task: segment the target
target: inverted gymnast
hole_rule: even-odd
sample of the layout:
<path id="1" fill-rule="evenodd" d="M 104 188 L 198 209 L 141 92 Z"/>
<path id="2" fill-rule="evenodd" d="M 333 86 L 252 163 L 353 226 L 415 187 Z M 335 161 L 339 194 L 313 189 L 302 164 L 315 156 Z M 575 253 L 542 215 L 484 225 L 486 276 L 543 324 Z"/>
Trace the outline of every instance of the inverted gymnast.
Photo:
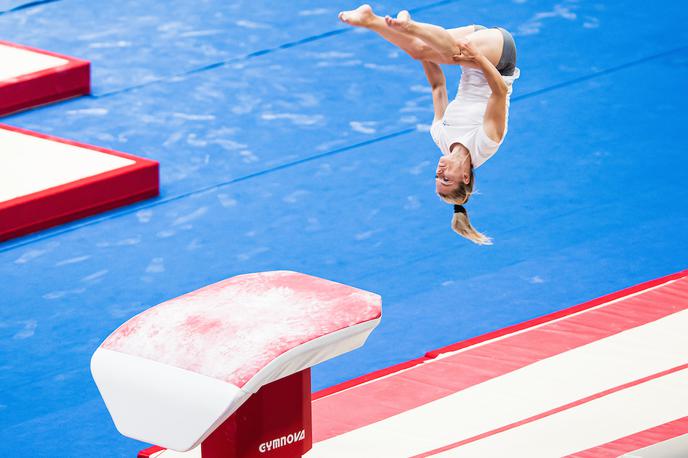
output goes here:
<path id="1" fill-rule="evenodd" d="M 491 239 L 472 226 L 464 206 L 473 192 L 475 180 L 474 170 L 494 155 L 502 143 L 507 132 L 509 101 L 513 81 L 519 77 L 520 72 L 516 65 L 516 49 L 512 35 L 503 28 L 486 28 L 477 24 L 451 29 L 412 20 L 408 11 L 401 11 L 396 18 L 377 16 L 369 5 L 363 5 L 356 9 L 339 13 L 339 19 L 350 25 L 370 29 L 406 52 L 414 59 L 421 61 L 432 91 L 434 118 L 430 131 L 434 141 L 442 152 L 436 171 L 436 191 L 441 199 L 455 207 L 451 228 L 460 235 L 478 244 L 492 244 Z M 439 64 L 461 65 L 462 73 L 456 97 L 449 104 L 447 94 L 445 77 Z"/>

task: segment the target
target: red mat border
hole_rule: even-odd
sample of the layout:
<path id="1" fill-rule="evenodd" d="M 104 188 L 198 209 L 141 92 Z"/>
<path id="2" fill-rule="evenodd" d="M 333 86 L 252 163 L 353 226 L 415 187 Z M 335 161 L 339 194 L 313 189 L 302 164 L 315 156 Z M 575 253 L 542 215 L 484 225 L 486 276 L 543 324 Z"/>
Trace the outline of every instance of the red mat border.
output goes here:
<path id="1" fill-rule="evenodd" d="M 142 450 L 138 452 L 137 458 L 149 458 L 156 453 L 160 452 L 161 451 L 166 450 L 165 448 L 158 446 L 152 446 L 150 447 Z"/>
<path id="2" fill-rule="evenodd" d="M 574 314 L 660 285 L 674 280 L 688 276 L 688 269 L 676 273 L 641 283 L 600 297 L 590 301 L 504 328 L 434 350 L 428 351 L 424 356 L 364 375 L 316 392 L 312 396 L 313 400 L 319 399 L 398 372 L 416 366 L 443 354 L 460 350 L 478 344 L 521 331 Z"/>
<path id="3" fill-rule="evenodd" d="M 120 168 L 22 196 L 0 203 L 0 242 L 80 218 L 159 195 L 159 162 L 96 146 L 56 137 L 8 125 L 0 124 L 0 128 L 57 142 L 76 146 L 132 160 L 134 163 Z"/>
<path id="4" fill-rule="evenodd" d="M 0 40 L 0 45 L 3 45 L 67 60 L 67 64 L 31 73 L 21 75 L 15 78 L 0 81 L 0 116 L 8 115 L 15 112 L 82 95 L 91 93 L 90 70 L 91 65 L 89 61 L 28 46 Z"/>

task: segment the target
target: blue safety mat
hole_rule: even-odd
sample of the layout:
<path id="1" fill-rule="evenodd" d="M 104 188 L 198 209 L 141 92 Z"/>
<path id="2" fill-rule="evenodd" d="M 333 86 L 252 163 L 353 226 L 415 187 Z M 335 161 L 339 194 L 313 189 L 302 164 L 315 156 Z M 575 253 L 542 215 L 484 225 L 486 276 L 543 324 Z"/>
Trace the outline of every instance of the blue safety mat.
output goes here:
<path id="1" fill-rule="evenodd" d="M 43 2 L 0 15 L 1 38 L 93 60 L 95 94 L 5 118 L 10 124 L 157 159 L 161 164 L 161 197 L 0 245 L 0 456 L 112 456 L 132 456 L 144 445 L 118 435 L 90 377 L 89 358 L 100 342 L 123 321 L 154 304 L 235 274 L 288 268 L 379 292 L 384 298 L 384 319 L 365 347 L 314 368 L 314 388 L 321 388 L 421 355 L 426 351 L 552 312 L 627 286 L 687 268 L 688 250 L 687 158 L 681 138 L 687 98 L 681 89 L 688 74 L 688 12 L 678 1 L 648 9 L 646 2 L 594 3 L 542 1 L 487 3 L 472 0 L 373 5 L 383 12 L 416 6 L 418 19 L 449 27 L 473 23 L 505 26 L 515 33 L 522 78 L 515 83 L 508 136 L 498 155 L 476 172 L 479 192 L 468 206 L 473 223 L 496 239 L 493 247 L 476 247 L 450 232 L 451 209 L 434 196 L 433 175 L 438 153 L 427 131 L 433 113 L 421 66 L 373 34 L 348 29 L 338 23 L 335 12 L 351 3 L 269 2 L 185 2 L 64 0 Z M 459 70 L 445 66 L 450 86 L 455 89 Z M 30 2 L 0 2 L 0 10 Z"/>

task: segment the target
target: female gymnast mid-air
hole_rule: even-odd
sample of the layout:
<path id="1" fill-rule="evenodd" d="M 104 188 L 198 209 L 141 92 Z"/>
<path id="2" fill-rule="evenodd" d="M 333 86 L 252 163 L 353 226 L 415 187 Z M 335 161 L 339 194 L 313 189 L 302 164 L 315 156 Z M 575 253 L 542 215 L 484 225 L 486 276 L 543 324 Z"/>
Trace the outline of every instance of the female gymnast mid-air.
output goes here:
<path id="1" fill-rule="evenodd" d="M 396 18 L 377 16 L 369 5 L 363 5 L 356 9 L 339 13 L 339 19 L 350 25 L 370 29 L 406 52 L 414 59 L 421 61 L 432 91 L 434 118 L 430 131 L 434 141 L 442 153 L 436 172 L 436 191 L 442 200 L 454 206 L 452 230 L 478 244 L 491 244 L 491 239 L 473 227 L 463 206 L 473 192 L 475 180 L 474 170 L 494 155 L 501 145 L 507 132 L 509 101 L 513 81 L 519 77 L 520 72 L 516 65 L 516 48 L 512 35 L 503 28 L 486 28 L 477 24 L 451 29 L 412 20 L 408 11 L 401 11 Z M 444 74 L 439 64 L 462 65 L 462 73 L 456 97 L 449 104 Z"/>

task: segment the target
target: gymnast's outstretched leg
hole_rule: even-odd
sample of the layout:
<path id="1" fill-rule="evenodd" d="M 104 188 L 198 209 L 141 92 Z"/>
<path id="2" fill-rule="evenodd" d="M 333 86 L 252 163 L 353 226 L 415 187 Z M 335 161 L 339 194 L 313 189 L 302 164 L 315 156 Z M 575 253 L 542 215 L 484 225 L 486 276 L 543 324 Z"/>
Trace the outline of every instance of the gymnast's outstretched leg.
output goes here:
<path id="1" fill-rule="evenodd" d="M 389 27 L 410 38 L 418 39 L 431 48 L 438 57 L 439 63 L 449 63 L 477 67 L 473 61 L 462 54 L 463 47 L 469 42 L 479 54 L 485 56 L 493 65 L 497 66 L 501 57 L 503 48 L 503 34 L 497 29 L 487 29 L 475 30 L 468 34 L 461 33 L 461 29 L 445 29 L 437 25 L 413 21 L 408 11 L 402 10 L 395 19 L 387 15 L 384 20 Z"/>
<path id="2" fill-rule="evenodd" d="M 397 46 L 409 54 L 413 59 L 429 61 L 437 63 L 456 63 L 444 57 L 432 47 L 419 38 L 399 30 L 395 27 L 390 27 L 386 22 L 384 18 L 375 14 L 369 5 L 365 4 L 356 9 L 339 13 L 339 19 L 344 22 L 350 25 L 369 29 L 377 33 L 383 38 L 389 42 Z M 449 30 L 456 39 L 462 39 L 475 31 L 475 26 L 471 25 L 469 26 L 461 27 Z"/>
<path id="3" fill-rule="evenodd" d="M 449 64 L 476 67 L 470 60 L 462 58 L 458 52 L 458 43 L 467 40 L 474 44 L 478 50 L 496 64 L 502 51 L 503 39 L 500 33 L 494 29 L 487 29 L 474 25 L 465 26 L 449 29 L 445 29 L 439 26 L 412 21 L 407 10 L 400 12 L 396 18 L 377 16 L 369 5 L 365 4 L 354 10 L 341 12 L 338 19 L 350 25 L 369 29 L 377 33 L 386 40 L 402 49 L 416 60 L 427 61 L 439 64 Z"/>

